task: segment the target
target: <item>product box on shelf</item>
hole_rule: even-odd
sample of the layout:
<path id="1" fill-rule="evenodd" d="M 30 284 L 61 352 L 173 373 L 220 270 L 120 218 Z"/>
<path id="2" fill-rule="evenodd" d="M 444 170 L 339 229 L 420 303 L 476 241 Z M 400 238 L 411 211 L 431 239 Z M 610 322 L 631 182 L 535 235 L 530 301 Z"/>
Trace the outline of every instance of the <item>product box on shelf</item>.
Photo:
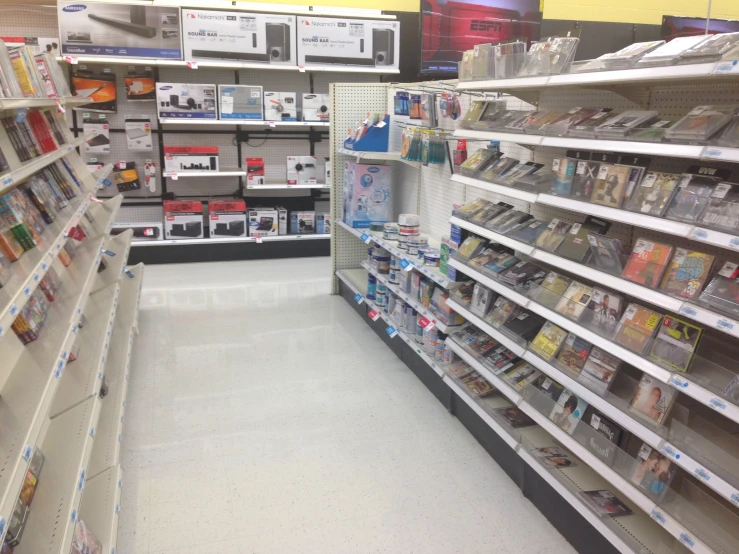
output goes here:
<path id="1" fill-rule="evenodd" d="M 166 83 L 157 83 L 156 87 L 157 97 L 157 109 L 159 118 L 206 119 L 217 119 L 216 94 L 216 86 L 212 84 Z"/>
<path id="2" fill-rule="evenodd" d="M 78 111 L 86 111 L 102 113 L 117 113 L 117 93 L 116 74 L 105 71 L 102 73 L 93 73 L 91 70 L 83 69 L 87 67 L 80 64 L 80 69 L 74 72 L 71 78 L 71 90 L 74 96 L 81 96 L 89 99 L 90 103 L 76 106 L 74 109 Z"/>
<path id="3" fill-rule="evenodd" d="M 263 120 L 263 89 L 261 86 L 247 85 L 218 85 L 218 92 L 219 118 L 223 120 L 228 119 L 251 120 Z"/>
<path id="4" fill-rule="evenodd" d="M 245 158 L 244 166 L 247 173 L 247 186 L 256 186 L 265 184 L 265 166 L 263 158 Z"/>
<path id="5" fill-rule="evenodd" d="M 390 184 L 391 174 L 389 166 L 370 165 L 353 162 L 345 162 L 344 202 L 344 222 L 354 228 L 369 228 L 371 222 L 387 222 L 390 209 L 391 191 Z"/>
<path id="6" fill-rule="evenodd" d="M 307 17 L 298 16 L 297 41 L 299 45 L 298 52 L 298 66 L 319 65 L 317 66 L 344 65 L 369 67 L 398 68 L 399 52 L 400 23 L 396 21 L 387 21 Z"/>
<path id="7" fill-rule="evenodd" d="M 315 156 L 287 156 L 287 184 L 292 185 L 303 185 L 316 184 L 317 162 Z"/>
<path id="8" fill-rule="evenodd" d="M 278 213 L 278 235 L 288 235 L 288 213 L 287 209 L 281 206 L 276 206 L 275 209 Z"/>
<path id="9" fill-rule="evenodd" d="M 316 212 L 316 234 L 330 234 L 330 213 L 326 212 Z"/>
<path id="10" fill-rule="evenodd" d="M 183 9 L 183 26 L 184 56 L 186 60 L 223 60 L 276 65 L 296 65 L 295 38 L 296 17 L 292 15 L 262 14 L 238 12 L 196 10 Z"/>
<path id="11" fill-rule="evenodd" d="M 293 92 L 270 92 L 264 91 L 264 119 L 267 121 L 297 121 L 297 94 Z"/>
<path id="12" fill-rule="evenodd" d="M 84 134 L 94 133 L 93 137 L 83 144 L 83 152 L 87 154 L 110 154 L 110 134 L 108 120 L 95 120 L 84 118 L 82 128 Z"/>
<path id="13" fill-rule="evenodd" d="M 316 231 L 316 222 L 315 224 L 316 215 L 316 211 L 290 211 L 290 234 L 314 234 Z"/>
<path id="14" fill-rule="evenodd" d="M 129 151 L 150 151 L 153 149 L 151 128 L 151 120 L 147 117 L 126 117 L 125 126 L 125 132 L 127 139 L 127 146 Z"/>
<path id="15" fill-rule="evenodd" d="M 213 201 L 209 202 L 210 233 L 210 238 L 221 237 L 247 237 L 246 222 L 246 205 L 244 200 L 238 199 L 239 200 L 219 201 Z"/>
<path id="16" fill-rule="evenodd" d="M 259 237 L 274 236 L 278 235 L 278 210 L 271 208 L 256 208 L 248 211 L 249 236 Z"/>
<path id="17" fill-rule="evenodd" d="M 114 236 L 121 234 L 129 229 L 133 229 L 133 237 L 132 241 L 156 241 L 164 239 L 164 225 L 160 222 L 132 223 L 115 222 L 111 229 L 111 235 Z"/>
<path id="18" fill-rule="evenodd" d="M 215 172 L 219 172 L 219 166 L 218 147 L 206 146 L 164 146 L 165 168 L 165 172 L 196 171 L 201 171 L 204 173 Z"/>
<path id="19" fill-rule="evenodd" d="M 182 201 L 166 200 L 162 203 L 164 208 L 165 238 L 168 239 L 203 238 L 203 204 L 199 201 Z"/>
<path id="20" fill-rule="evenodd" d="M 329 103 L 329 94 L 324 94 L 302 93 L 302 120 L 309 122 L 329 122 L 329 116 L 330 112 Z"/>
<path id="21" fill-rule="evenodd" d="M 326 156 L 325 161 L 324 183 L 327 187 L 331 185 L 331 169 L 330 158 Z"/>
<path id="22" fill-rule="evenodd" d="M 106 56 L 150 58 L 182 59 L 182 44 L 180 32 L 180 7 L 155 7 L 133 3 L 129 4 L 69 1 L 60 1 L 56 4 L 62 55 Z"/>

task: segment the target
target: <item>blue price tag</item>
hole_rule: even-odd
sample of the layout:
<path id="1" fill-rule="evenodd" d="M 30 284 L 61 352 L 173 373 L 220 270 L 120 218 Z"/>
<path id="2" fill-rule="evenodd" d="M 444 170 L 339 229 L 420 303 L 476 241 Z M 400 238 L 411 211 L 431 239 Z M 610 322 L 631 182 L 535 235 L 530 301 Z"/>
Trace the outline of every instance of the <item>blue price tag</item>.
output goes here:
<path id="1" fill-rule="evenodd" d="M 126 268 L 125 273 L 129 278 L 133 279 L 135 277 L 134 274 L 129 270 L 127 269 Z"/>
<path id="2" fill-rule="evenodd" d="M 111 257 L 115 257 L 116 255 L 115 253 L 111 251 L 106 249 L 107 250 L 102 250 L 104 251 L 102 252 Z"/>
<path id="3" fill-rule="evenodd" d="M 19 108 L 16 113 L 15 122 L 18 123 L 23 123 L 26 121 L 28 110 L 27 108 Z"/>
<path id="4" fill-rule="evenodd" d="M 361 240 L 367 244 L 369 244 L 371 241 L 371 237 L 367 233 L 363 233 L 360 238 L 361 238 Z"/>
<path id="5" fill-rule="evenodd" d="M 411 262 L 404 258 L 400 261 L 400 265 L 403 270 L 406 270 L 412 265 Z"/>
<path id="6" fill-rule="evenodd" d="M 357 293 L 356 295 L 355 293 L 354 299 L 358 304 L 362 304 L 363 300 L 364 302 L 364 298 L 361 294 Z"/>
<path id="7" fill-rule="evenodd" d="M 393 326 L 389 326 L 386 328 L 386 332 L 390 338 L 394 338 L 398 334 L 398 330 Z"/>
<path id="8" fill-rule="evenodd" d="M 103 185 L 107 187 L 108 187 L 112 186 L 112 182 L 108 179 L 103 179 L 102 182 Z"/>

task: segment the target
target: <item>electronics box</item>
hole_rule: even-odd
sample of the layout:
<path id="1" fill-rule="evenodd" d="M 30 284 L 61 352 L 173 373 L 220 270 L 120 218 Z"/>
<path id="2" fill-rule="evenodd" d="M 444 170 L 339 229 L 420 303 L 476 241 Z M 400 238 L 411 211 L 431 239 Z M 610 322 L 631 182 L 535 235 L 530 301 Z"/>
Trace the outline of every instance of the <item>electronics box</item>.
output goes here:
<path id="1" fill-rule="evenodd" d="M 325 171 L 324 184 L 328 186 L 332 185 L 331 184 L 331 169 L 330 158 L 326 156 L 325 161 Z"/>
<path id="2" fill-rule="evenodd" d="M 133 229 L 133 242 L 146 242 L 163 240 L 164 236 L 164 225 L 160 222 L 149 222 L 147 223 L 115 223 L 111 229 L 111 235 L 114 236 L 121 234 L 129 229 Z"/>
<path id="3" fill-rule="evenodd" d="M 246 205 L 244 200 L 231 200 L 229 201 L 213 201 L 209 202 L 210 233 L 210 238 L 223 237 L 247 237 L 246 222 Z"/>
<path id="4" fill-rule="evenodd" d="M 278 210 L 270 208 L 258 208 L 248 211 L 249 236 L 257 237 L 278 236 Z"/>
<path id="5" fill-rule="evenodd" d="M 110 113 L 117 113 L 117 90 L 116 75 L 113 73 L 94 73 L 88 70 L 81 69 L 74 72 L 71 78 L 71 90 L 73 95 L 88 98 L 91 102 L 87 104 L 75 106 L 74 110 L 85 112 Z"/>
<path id="6" fill-rule="evenodd" d="M 127 139 L 127 146 L 129 151 L 150 151 L 153 149 L 151 129 L 151 123 L 149 118 L 141 118 L 137 119 L 126 119 L 125 124 L 125 132 Z"/>
<path id="7" fill-rule="evenodd" d="M 265 166 L 263 158 L 245 158 L 245 167 L 247 174 L 247 188 L 251 186 L 265 185 Z"/>
<path id="8" fill-rule="evenodd" d="M 290 92 L 264 92 L 264 118 L 268 121 L 297 121 L 297 94 Z"/>
<path id="9" fill-rule="evenodd" d="M 219 109 L 219 119 L 263 120 L 263 90 L 261 86 L 243 85 L 218 85 Z"/>
<path id="10" fill-rule="evenodd" d="M 316 165 L 317 162 L 315 156 L 287 156 L 287 185 L 301 185 L 316 184 L 316 174 L 317 170 Z"/>
<path id="11" fill-rule="evenodd" d="M 110 154 L 110 139 L 109 124 L 106 122 L 102 123 L 85 120 L 82 126 L 83 130 L 83 134 L 94 133 L 94 136 L 88 141 L 83 144 L 83 152 L 86 154 Z"/>
<path id="12" fill-rule="evenodd" d="M 128 4 L 69 1 L 60 0 L 57 5 L 58 21 L 62 55 L 106 56 L 145 58 L 182 59 L 183 51 L 180 30 L 180 7 L 156 7 L 132 3 Z"/>
<path id="13" fill-rule="evenodd" d="M 302 98 L 302 121 L 323 122 L 329 122 L 329 94 L 321 94 L 303 93 Z"/>
<path id="14" fill-rule="evenodd" d="M 201 171 L 205 173 L 219 171 L 219 166 L 218 147 L 200 146 L 164 146 L 165 168 L 165 172 Z"/>
<path id="15" fill-rule="evenodd" d="M 159 118 L 208 119 L 217 119 L 216 94 L 216 86 L 212 84 L 166 83 L 157 83 L 157 109 Z"/>
<path id="16" fill-rule="evenodd" d="M 129 101 L 156 101 L 156 83 L 151 68 L 147 67 L 142 71 L 138 71 L 134 68 L 124 76 L 124 84 L 126 92 L 126 99 Z"/>
<path id="17" fill-rule="evenodd" d="M 343 65 L 398 69 L 400 25 L 399 21 L 385 21 L 307 17 L 299 17 L 297 26 L 298 60 L 298 66 L 318 66 Z"/>
<path id="18" fill-rule="evenodd" d="M 316 212 L 316 234 L 330 234 L 330 213 L 326 212 Z"/>
<path id="19" fill-rule="evenodd" d="M 286 208 L 277 205 L 276 209 L 278 213 L 278 235 L 288 235 L 288 212 Z"/>
<path id="20" fill-rule="evenodd" d="M 262 14 L 239 12 L 182 9 L 185 60 L 225 60 L 276 65 L 296 65 L 295 37 L 296 17 L 292 15 Z"/>
<path id="21" fill-rule="evenodd" d="M 391 190 L 391 175 L 389 166 L 384 166 L 361 164 L 354 162 L 345 162 L 344 206 L 345 208 L 344 221 L 353 228 L 369 228 L 371 222 L 387 222 L 390 210 Z"/>
<path id="22" fill-rule="evenodd" d="M 290 214 L 290 234 L 315 234 L 316 230 L 316 226 L 315 222 L 316 218 L 316 211 L 292 211 Z"/>
<path id="23" fill-rule="evenodd" d="M 203 238 L 203 204 L 199 201 L 178 201 L 166 200 L 162 203 L 164 208 L 165 238 L 168 239 Z"/>

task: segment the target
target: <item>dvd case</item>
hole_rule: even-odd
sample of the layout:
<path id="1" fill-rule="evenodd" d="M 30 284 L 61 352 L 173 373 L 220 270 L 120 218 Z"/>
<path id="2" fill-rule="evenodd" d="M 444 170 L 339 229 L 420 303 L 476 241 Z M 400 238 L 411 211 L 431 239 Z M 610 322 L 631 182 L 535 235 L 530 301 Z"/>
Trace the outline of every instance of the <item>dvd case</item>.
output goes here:
<path id="1" fill-rule="evenodd" d="M 660 314 L 631 302 L 626 309 L 620 321 L 614 337 L 615 342 L 635 352 L 640 354 L 644 352 L 651 339 L 657 330 L 662 318 Z"/>
<path id="2" fill-rule="evenodd" d="M 570 332 L 567 336 L 561 349 L 557 357 L 558 362 L 563 366 L 578 374 L 582 371 L 593 345 L 590 343 Z"/>
<path id="3" fill-rule="evenodd" d="M 572 279 L 554 272 L 550 272 L 544 279 L 539 287 L 532 287 L 532 298 L 537 302 L 547 307 L 554 308 L 560 300 L 572 282 Z"/>
<path id="4" fill-rule="evenodd" d="M 649 288 L 654 288 L 661 280 L 673 252 L 673 246 L 648 240 L 640 237 L 636 242 L 631 255 L 624 269 L 622 277 L 629 280 L 640 284 Z"/>
<path id="5" fill-rule="evenodd" d="M 731 183 L 719 183 L 714 189 L 703 212 L 698 219 L 698 224 L 711 228 L 717 229 L 728 233 L 735 234 L 739 231 L 739 186 Z"/>
<path id="6" fill-rule="evenodd" d="M 539 235 L 535 243 L 536 247 L 540 248 L 549 252 L 554 252 L 562 242 L 571 225 L 565 221 L 554 219 L 549 224 L 545 230 Z"/>
<path id="7" fill-rule="evenodd" d="M 624 299 L 619 295 L 610 291 L 597 287 L 593 287 L 592 296 L 581 318 L 582 324 L 597 333 L 607 338 L 611 338 L 615 331 L 624 308 Z"/>
<path id="8" fill-rule="evenodd" d="M 678 391 L 667 384 L 660 381 L 648 374 L 643 374 L 641 379 L 634 393 L 630 403 L 632 410 L 641 415 L 645 416 L 658 425 L 662 424 L 673 405 Z"/>
<path id="9" fill-rule="evenodd" d="M 649 357 L 672 370 L 684 372 L 688 371 L 698 342 L 702 334 L 703 329 L 674 317 L 665 316 L 654 340 Z"/>
<path id="10" fill-rule="evenodd" d="M 580 374 L 579 379 L 593 388 L 602 394 L 607 391 L 621 366 L 622 361 L 614 356 L 597 347 L 593 347 L 584 365 Z"/>
<path id="11" fill-rule="evenodd" d="M 711 255 L 682 248 L 677 248 L 665 274 L 660 288 L 671 294 L 684 298 L 694 299 L 698 297 L 711 270 L 715 257 Z"/>
<path id="12" fill-rule="evenodd" d="M 735 106 L 723 106 L 703 105 L 695 108 L 669 129 L 665 134 L 665 138 L 669 140 L 684 142 L 704 142 L 729 123 L 736 112 Z"/>
<path id="13" fill-rule="evenodd" d="M 630 175 L 629 167 L 617 165 L 602 164 L 599 168 L 594 188 L 590 200 L 593 203 L 615 208 L 620 208 L 626 191 Z"/>
<path id="14" fill-rule="evenodd" d="M 562 329 L 551 322 L 547 321 L 532 342 L 530 347 L 543 359 L 548 362 L 555 357 L 564 341 L 568 332 Z"/>
<path id="15" fill-rule="evenodd" d="M 573 281 L 569 286 L 556 305 L 554 309 L 561 314 L 576 321 L 579 320 L 589 303 L 592 296 L 593 288 L 586 284 Z"/>
<path id="16" fill-rule="evenodd" d="M 641 58 L 636 64 L 637 67 L 645 67 L 676 64 L 682 54 L 695 47 L 707 39 L 706 35 L 689 36 L 677 37 L 666 43 L 650 51 L 643 54 Z"/>
<path id="17" fill-rule="evenodd" d="M 577 163 L 572 186 L 572 196 L 577 199 L 584 200 L 589 200 L 593 192 L 599 171 L 600 163 L 595 161 L 585 160 L 580 160 Z"/>
<path id="18" fill-rule="evenodd" d="M 677 189 L 677 187 L 681 179 L 681 175 L 668 173 L 654 172 L 648 172 L 638 185 L 633 193 L 626 209 L 632 211 L 641 213 L 657 217 L 662 217 L 665 213 Z"/>
<path id="19" fill-rule="evenodd" d="M 611 223 L 605 220 L 591 216 L 587 216 L 586 220 L 581 224 L 573 224 L 562 242 L 556 250 L 556 254 L 562 257 L 584 264 L 588 262 L 592 256 L 592 252 L 589 241 L 588 235 L 594 233 L 600 235 L 604 235 L 610 229 Z"/>
<path id="20" fill-rule="evenodd" d="M 698 299 L 708 305 L 724 313 L 739 317 L 739 267 L 736 263 L 730 262 L 725 262 L 721 269 L 706 287 Z"/>

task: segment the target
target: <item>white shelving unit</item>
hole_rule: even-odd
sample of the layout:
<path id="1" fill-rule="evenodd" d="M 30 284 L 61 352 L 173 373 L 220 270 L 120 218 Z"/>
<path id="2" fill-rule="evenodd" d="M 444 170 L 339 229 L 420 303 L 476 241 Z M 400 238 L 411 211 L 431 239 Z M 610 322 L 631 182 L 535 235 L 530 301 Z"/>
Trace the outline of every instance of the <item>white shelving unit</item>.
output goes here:
<path id="1" fill-rule="evenodd" d="M 581 420 L 573 437 L 556 426 L 535 398 L 535 387 L 516 387 L 503 375 L 496 375 L 458 343 L 451 343 L 455 353 L 500 391 L 504 397 L 475 398 L 461 381 L 444 372 L 444 367 L 433 368 L 443 382 L 540 476 L 620 552 L 656 553 L 686 551 L 721 554 L 737 550 L 739 540 L 734 532 L 739 521 L 739 472 L 736 464 L 734 431 L 739 419 L 739 403 L 731 401 L 725 389 L 736 371 L 732 364 L 739 336 L 739 319 L 575 262 L 452 216 L 452 208 L 480 197 L 493 202 L 503 201 L 546 221 L 557 218 L 580 223 L 589 214 L 615 222 L 610 231 L 627 245 L 642 236 L 713 254 L 720 260 L 739 261 L 739 237 L 696 226 L 548 194 L 531 192 L 450 173 L 448 166 L 392 165 L 392 221 L 398 213 L 419 213 L 422 233 L 434 247 L 447 238 L 451 225 L 502 244 L 549 269 L 622 293 L 631 301 L 649 306 L 661 313 L 678 314 L 703 326 L 705 363 L 685 373 L 670 370 L 626 348 L 480 271 L 452 258 L 449 268 L 483 285 L 633 366 L 621 373 L 612 392 L 603 393 L 554 360 L 543 360 L 523 340 L 488 324 L 450 296 L 445 305 L 580 398 L 626 432 L 622 444 L 624 466 L 605 464 L 578 434 L 591 428 Z M 677 119 L 700 103 L 726 103 L 725 95 L 739 76 L 721 63 L 694 65 L 457 84 L 464 111 L 469 100 L 464 91 L 505 92 L 527 101 L 537 97 L 539 109 L 595 105 L 622 110 L 639 106 L 660 111 L 664 118 Z M 355 301 L 371 304 L 365 295 L 368 273 L 387 285 L 387 276 L 378 274 L 366 260 L 366 244 L 381 245 L 408 267 L 422 271 L 417 262 L 378 233 L 352 228 L 343 222 L 343 163 L 353 159 L 361 162 L 400 161 L 398 139 L 391 131 L 389 153 L 354 152 L 343 148 L 343 129 L 363 119 L 367 111 L 392 113 L 392 90 L 439 91 L 451 83 L 431 83 L 429 87 L 416 84 L 365 87 L 361 92 L 349 84 L 332 85 L 332 119 L 338 131 L 332 135 L 333 214 L 332 241 L 333 268 L 348 300 L 347 288 L 355 293 Z M 547 164 L 567 149 L 633 153 L 657 158 L 657 170 L 679 172 L 688 163 L 739 162 L 739 150 L 700 145 L 593 140 L 459 129 L 457 122 L 442 118 L 438 127 L 472 141 L 500 141 L 503 152 L 510 157 Z M 632 462 L 643 442 L 672 461 L 679 477 L 672 484 L 671 498 L 657 497 L 631 482 Z M 680 392 L 673 412 L 659 426 L 630 407 L 633 390 L 643 373 Z M 579 491 L 610 489 L 635 512 L 630 516 L 609 519 L 596 516 Z M 549 446 L 557 441 L 581 459 L 577 467 L 548 469 L 530 450 L 536 446 Z M 537 423 L 532 427 L 513 429 L 492 409 L 515 405 Z M 368 319 L 382 320 L 398 332 L 390 317 L 379 308 L 369 304 Z M 417 301 L 391 284 L 387 291 L 417 310 Z M 505 97 L 510 109 L 531 109 L 516 98 Z M 455 286 L 445 274 L 433 281 L 446 288 Z M 420 354 L 424 351 L 412 336 L 407 344 Z M 467 147 L 473 153 L 478 144 L 470 142 Z"/>
<path id="2" fill-rule="evenodd" d="M 357 151 L 344 148 L 338 148 L 336 153 L 355 157 L 357 161 L 398 161 L 413 167 L 420 168 L 421 166 L 420 162 L 413 162 L 402 159 L 400 152 L 379 152 Z"/>
<path id="3" fill-rule="evenodd" d="M 327 122 L 312 122 L 290 121 L 265 121 L 235 120 L 199 119 L 175 118 L 160 118 L 159 122 L 163 124 L 192 125 L 235 125 L 265 127 L 281 127 L 285 126 L 300 127 L 327 127 L 331 124 Z"/>
<path id="4" fill-rule="evenodd" d="M 168 239 L 156 241 L 133 241 L 132 245 L 138 247 L 146 246 L 183 245 L 220 243 L 259 243 L 277 241 L 323 240 L 330 239 L 331 234 L 309 234 L 305 235 L 285 235 L 262 237 L 226 237 L 193 239 Z"/>
<path id="5" fill-rule="evenodd" d="M 164 177 L 175 179 L 184 178 L 200 178 L 223 177 L 234 177 L 232 176 L 242 177 L 246 177 L 246 171 L 241 169 L 225 169 L 227 170 L 215 171 L 193 171 L 163 172 Z"/>
<path id="6" fill-rule="evenodd" d="M 316 183 L 314 184 L 300 185 L 278 184 L 252 185 L 247 185 L 246 188 L 250 190 L 262 190 L 285 189 L 331 189 L 331 184 Z"/>
<path id="7" fill-rule="evenodd" d="M 102 544 L 102 552 L 114 554 L 116 550 L 122 488 L 123 484 L 123 471 L 119 464 L 91 478 L 86 482 L 84 494 L 81 501 L 79 511 L 79 518 L 83 520 L 89 528 L 94 529 L 95 534 Z"/>

